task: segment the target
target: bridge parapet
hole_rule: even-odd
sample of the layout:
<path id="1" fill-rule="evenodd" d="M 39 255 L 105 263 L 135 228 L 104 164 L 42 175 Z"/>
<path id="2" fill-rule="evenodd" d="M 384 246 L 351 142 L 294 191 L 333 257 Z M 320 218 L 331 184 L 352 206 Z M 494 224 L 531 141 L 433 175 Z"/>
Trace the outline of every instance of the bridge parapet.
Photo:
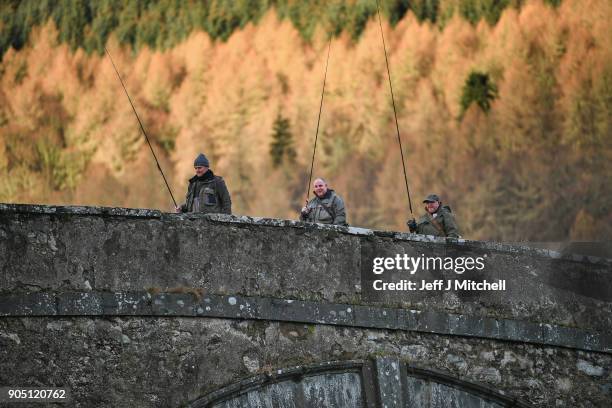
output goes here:
<path id="1" fill-rule="evenodd" d="M 603 406 L 612 399 L 612 337 L 612 260 L 566 255 L 551 251 L 485 242 L 439 239 L 404 233 L 308 224 L 295 221 L 219 215 L 170 214 L 149 210 L 85 207 L 6 205 L 0 207 L 0 314 L 1 367 L 0 384 L 18 377 L 22 384 L 48 381 L 77 388 L 76 400 L 84 406 L 106 401 L 112 405 L 149 406 L 175 406 L 202 399 L 205 394 L 257 374 L 284 367 L 340 360 L 391 358 L 478 382 L 540 407 L 561 402 L 567 406 Z M 483 258 L 484 269 L 460 272 L 435 268 L 410 274 L 400 270 L 372 274 L 373 258 L 394 258 L 397 254 L 417 258 Z M 505 290 L 449 290 L 373 291 L 374 279 L 397 282 L 407 277 L 421 281 L 505 281 Z M 60 368 L 57 374 L 34 372 L 34 361 Z M 104 381 L 111 381 L 108 399 L 103 396 Z M 131 379 L 144 376 L 142 383 Z"/>

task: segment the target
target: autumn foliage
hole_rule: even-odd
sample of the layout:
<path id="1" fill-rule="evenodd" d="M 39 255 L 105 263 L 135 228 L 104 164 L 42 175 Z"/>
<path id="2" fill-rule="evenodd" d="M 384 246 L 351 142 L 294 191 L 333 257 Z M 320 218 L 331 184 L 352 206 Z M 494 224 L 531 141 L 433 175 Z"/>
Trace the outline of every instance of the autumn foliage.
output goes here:
<path id="1" fill-rule="evenodd" d="M 421 197 L 436 191 L 452 208 L 465 236 L 473 239 L 518 240 L 612 240 L 612 3 L 607 0 L 565 0 L 557 7 L 535 0 L 525 2 L 520 9 L 506 8 L 493 26 L 483 20 L 473 24 L 455 14 L 440 27 L 409 12 L 393 27 L 383 22 L 414 215 L 422 213 Z M 323 28 L 315 29 L 308 42 L 289 20 L 280 20 L 273 9 L 221 41 L 195 29 L 183 41 L 162 51 L 143 45 L 136 53 L 111 34 L 107 43 L 178 200 L 182 202 L 196 153 L 206 152 L 214 172 L 224 177 L 232 195 L 235 214 L 295 219 L 306 194 L 327 50 L 327 37 Z M 24 47 L 4 53 L 0 74 L 0 200 L 4 202 L 33 202 L 158 208 L 169 211 L 173 205 L 108 57 L 74 48 L 59 39 L 54 22 L 33 29 Z M 350 225 L 406 231 L 405 221 L 410 217 L 378 21 L 371 17 L 358 38 L 346 31 L 333 39 L 313 175 L 325 177 L 346 201 Z"/>

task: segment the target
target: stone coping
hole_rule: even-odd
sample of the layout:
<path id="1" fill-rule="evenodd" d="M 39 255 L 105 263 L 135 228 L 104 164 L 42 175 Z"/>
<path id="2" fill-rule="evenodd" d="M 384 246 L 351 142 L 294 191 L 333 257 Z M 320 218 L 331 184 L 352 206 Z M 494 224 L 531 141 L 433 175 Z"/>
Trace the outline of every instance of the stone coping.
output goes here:
<path id="1" fill-rule="evenodd" d="M 591 256 L 572 254 L 563 254 L 553 250 L 534 248 L 526 246 L 505 244 L 496 242 L 449 238 L 445 238 L 401 232 L 375 230 L 357 227 L 349 227 L 308 223 L 292 220 L 246 216 L 242 215 L 210 214 L 184 213 L 185 214 L 166 213 L 158 210 L 111 207 L 77 206 L 62 206 L 31 204 L 12 204 L 0 203 L 0 212 L 34 214 L 114 217 L 173 220 L 174 221 L 183 221 L 203 219 L 215 222 L 251 226 L 305 228 L 323 230 L 330 230 L 345 234 L 359 236 L 374 236 L 402 241 L 425 242 L 441 245 L 448 243 L 509 253 L 513 253 L 555 259 L 561 259 L 594 264 L 612 265 L 612 259 Z"/>
<path id="2" fill-rule="evenodd" d="M 150 293 L 145 291 L 123 292 L 34 292 L 23 294 L 0 294 L 0 315 L 5 317 L 66 316 L 144 316 L 212 318 L 261 320 L 358 327 L 374 329 L 400 330 L 456 336 L 484 338 L 505 341 L 514 341 L 612 354 L 612 333 L 602 333 L 555 325 L 500 318 L 489 318 L 447 313 L 438 311 L 422 311 L 373 306 L 317 302 L 252 296 L 200 294 L 195 289 L 193 293 Z"/>

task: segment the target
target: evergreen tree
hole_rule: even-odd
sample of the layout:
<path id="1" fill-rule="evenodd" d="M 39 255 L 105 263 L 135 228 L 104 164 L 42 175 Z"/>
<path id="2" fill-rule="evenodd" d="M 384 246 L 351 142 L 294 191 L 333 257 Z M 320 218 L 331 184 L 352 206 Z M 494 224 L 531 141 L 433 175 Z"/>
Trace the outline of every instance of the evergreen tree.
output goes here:
<path id="1" fill-rule="evenodd" d="M 195 29 L 205 30 L 213 39 L 227 40 L 237 29 L 244 28 L 248 22 L 257 23 L 269 9 L 274 8 L 280 17 L 290 19 L 305 40 L 310 40 L 317 27 L 336 36 L 346 30 L 354 40 L 358 39 L 369 20 L 376 17 L 377 10 L 375 2 L 370 0 L 299 1 L 289 0 L 214 0 L 203 2 L 191 0 L 134 0 L 125 2 L 118 0 L 1 0 L 0 5 L 0 58 L 10 46 L 19 49 L 25 45 L 32 28 L 52 18 L 59 30 L 59 41 L 68 43 L 73 50 L 82 46 L 87 52 L 101 52 L 109 35 L 114 32 L 121 44 L 128 44 L 136 50 L 146 45 L 152 48 L 168 49 L 183 40 Z M 388 0 L 380 3 L 381 15 L 394 26 L 410 11 L 421 21 L 438 22 L 440 10 L 448 10 L 444 18 L 448 19 L 455 11 L 474 24 L 484 17 L 491 25 L 497 22 L 502 11 L 509 6 L 520 6 L 523 0 Z M 557 6 L 561 0 L 544 0 Z"/>
<path id="2" fill-rule="evenodd" d="M 415 15 L 419 21 L 430 21 L 434 24 L 437 20 L 439 4 L 440 0 L 420 0 L 412 3 L 411 8 Z"/>
<path id="3" fill-rule="evenodd" d="M 497 88 L 493 82 L 490 79 L 488 74 L 475 71 L 472 71 L 468 77 L 462 91 L 461 104 L 461 117 L 474 101 L 485 113 L 489 111 L 491 101 L 497 97 Z"/>
<path id="4" fill-rule="evenodd" d="M 497 23 L 503 10 L 510 5 L 510 0 L 460 0 L 459 7 L 459 11 L 460 15 L 472 23 L 475 24 L 483 18 L 490 24 L 493 25 Z"/>
<path id="5" fill-rule="evenodd" d="M 270 155 L 272 159 L 273 167 L 276 168 L 282 164 L 285 156 L 288 163 L 292 163 L 295 161 L 296 153 L 293 144 L 293 137 L 291 132 L 289 119 L 283 117 L 279 111 L 273 126 L 273 132 L 272 136 L 273 140 L 270 146 Z"/>

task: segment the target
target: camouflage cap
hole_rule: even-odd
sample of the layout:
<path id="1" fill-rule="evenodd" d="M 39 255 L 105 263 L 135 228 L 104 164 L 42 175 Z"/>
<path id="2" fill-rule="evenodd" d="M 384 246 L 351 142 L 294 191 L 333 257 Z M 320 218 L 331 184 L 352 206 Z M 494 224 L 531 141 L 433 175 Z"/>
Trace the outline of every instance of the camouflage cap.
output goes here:
<path id="1" fill-rule="evenodd" d="M 440 201 L 440 199 L 438 195 L 434 194 L 429 194 L 423 201 L 423 203 Z"/>

